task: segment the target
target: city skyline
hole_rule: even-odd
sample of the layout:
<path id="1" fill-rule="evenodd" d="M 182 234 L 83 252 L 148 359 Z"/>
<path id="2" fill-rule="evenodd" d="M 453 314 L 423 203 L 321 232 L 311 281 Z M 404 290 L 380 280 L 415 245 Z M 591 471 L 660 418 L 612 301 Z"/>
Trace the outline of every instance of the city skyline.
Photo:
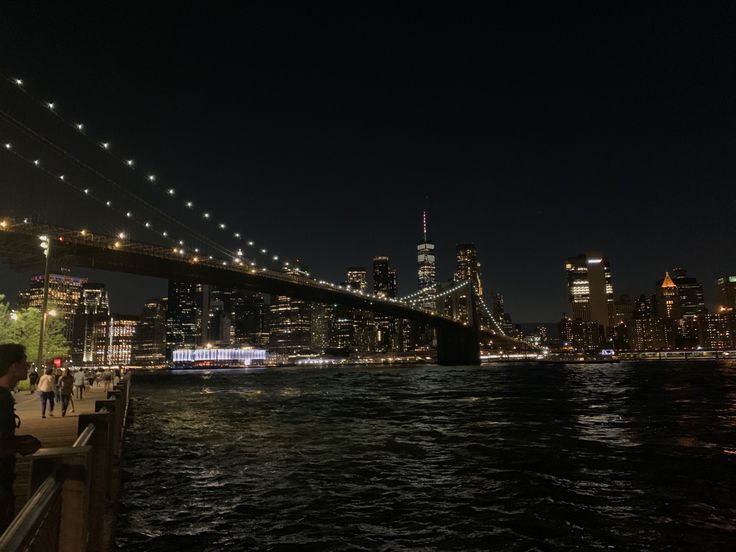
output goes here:
<path id="1" fill-rule="evenodd" d="M 80 278 L 94 282 L 103 282 L 111 292 L 110 309 L 125 314 L 135 314 L 137 309 L 151 298 L 167 297 L 168 280 L 144 276 L 84 268 L 64 267 L 70 277 Z M 704 281 L 688 271 L 686 267 L 672 265 L 663 269 L 660 273 L 650 275 L 648 285 L 637 288 L 623 290 L 615 283 L 619 270 L 611 279 L 614 287 L 613 295 L 616 300 L 624 294 L 634 299 L 641 294 L 654 295 L 661 284 L 664 275 L 674 271 L 685 271 L 700 282 L 705 307 L 715 313 L 719 305 L 719 287 L 723 288 L 729 277 L 735 277 L 725 272 L 718 273 L 712 282 Z M 17 303 L 21 294 L 28 288 L 28 283 L 39 276 L 39 269 L 12 270 L 0 264 L 0 273 L 3 277 L 4 289 L 0 289 L 0 294 L 5 294 L 6 300 L 13 304 Z M 513 317 L 515 324 L 544 323 L 554 323 L 559 319 L 559 315 L 570 312 L 569 299 L 569 274 L 565 276 L 565 265 L 569 263 L 571 256 L 562 260 L 558 285 L 554 286 L 552 293 L 560 296 L 560 309 L 556 318 L 553 314 L 549 319 L 524 320 L 517 317 L 511 308 L 506 309 Z M 367 262 L 360 266 L 346 266 L 338 282 L 349 281 L 349 273 L 352 268 L 369 268 L 371 263 Z M 441 273 L 437 278 L 438 283 L 451 281 L 456 272 L 455 268 L 445 277 Z M 417 268 L 415 263 L 414 272 L 404 275 L 406 279 L 416 281 Z M 491 289 L 495 293 L 500 293 L 507 302 L 506 294 L 501 290 Z M 402 275 L 395 274 L 401 290 Z M 485 288 L 485 277 L 481 275 L 481 285 Z M 367 282 L 372 286 L 373 276 Z M 453 263 L 457 260 L 453 255 Z M 607 255 L 607 262 L 611 262 Z M 394 260 L 389 257 L 393 265 Z"/>
<path id="2" fill-rule="evenodd" d="M 727 190 L 734 175 L 728 159 L 732 139 L 725 123 L 732 117 L 733 62 L 727 54 L 731 40 L 716 23 L 710 34 L 693 36 L 692 28 L 712 21 L 704 14 L 694 18 L 687 10 L 643 8 L 636 22 L 622 15 L 608 19 L 580 12 L 567 24 L 477 24 L 425 14 L 382 21 L 387 45 L 379 49 L 370 38 L 371 16 L 248 11 L 242 29 L 216 15 L 197 22 L 198 12 L 184 10 L 163 25 L 157 14 L 83 13 L 52 7 L 32 14 L 16 5 L 17 16 L 4 18 L 0 42 L 9 55 L 2 72 L 23 77 L 29 90 L 58 104 L 58 110 L 84 119 L 90 130 L 123 152 L 131 152 L 199 202 L 210 201 L 227 220 L 248 219 L 248 230 L 270 249 L 301 258 L 321 277 L 341 282 L 345 266 L 368 265 L 375 255 L 388 255 L 397 268 L 400 295 L 414 291 L 419 215 L 425 206 L 431 214 L 438 280 L 450 278 L 456 244 L 476 242 L 486 287 L 502 294 L 515 321 L 554 321 L 565 310 L 564 259 L 583 251 L 602 250 L 613 264 L 615 294 L 647 291 L 651 277 L 681 265 L 705 284 L 706 303 L 714 303 L 712 280 L 736 272 L 736 261 L 722 254 L 730 247 L 729 202 L 699 190 Z M 57 204 L 79 220 L 71 200 L 46 199 L 39 191 L 48 181 L 11 163 L 0 184 L 10 185 L 11 201 L 30 212 Z M 165 290 L 165 283 L 115 276 L 106 279 L 117 296 L 138 303 Z M 60 46 L 39 58 L 27 45 L 40 33 Z M 299 53 L 280 42 L 281 32 L 305 39 Z M 90 29 L 90 36 L 68 32 L 70 19 Z M 559 283 L 543 293 L 533 285 L 536 278 Z M 305 18 L 326 30 L 315 38 L 304 25 Z M 688 55 L 692 47 L 708 53 L 695 61 Z M 127 289 L 146 287 L 151 290 L 133 298 Z M 19 282 L 2 267 L 2 281 Z M 16 93 L 2 84 L 3 101 Z M 128 28 L 136 28 L 137 41 L 128 41 Z M 106 44 L 103 52 L 88 46 L 96 41 Z M 199 40 L 185 31 L 197 27 Z M 208 197 L 214 185 L 220 197 Z"/>

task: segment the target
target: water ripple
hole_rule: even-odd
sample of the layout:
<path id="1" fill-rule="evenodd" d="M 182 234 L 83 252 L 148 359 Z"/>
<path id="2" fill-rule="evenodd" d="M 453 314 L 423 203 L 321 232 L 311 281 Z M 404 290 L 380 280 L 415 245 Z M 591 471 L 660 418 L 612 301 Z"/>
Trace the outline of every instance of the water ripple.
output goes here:
<path id="1" fill-rule="evenodd" d="M 732 550 L 736 534 L 733 475 L 736 464 L 736 445 L 736 370 L 733 364 L 700 362 L 696 364 L 622 364 L 609 368 L 520 364 L 451 368 L 432 367 L 308 369 L 209 372 L 204 387 L 202 374 L 137 376 L 134 382 L 134 417 L 127 436 L 122 500 L 116 540 L 117 550 L 183 551 L 194 550 L 646 550 L 663 549 Z"/>

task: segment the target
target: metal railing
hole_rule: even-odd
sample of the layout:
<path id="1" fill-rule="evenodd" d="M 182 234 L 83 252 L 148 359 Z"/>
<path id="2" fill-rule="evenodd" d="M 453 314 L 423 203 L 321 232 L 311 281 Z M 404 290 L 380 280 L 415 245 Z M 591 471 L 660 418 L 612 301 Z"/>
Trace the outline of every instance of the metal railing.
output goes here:
<path id="1" fill-rule="evenodd" d="M 117 492 L 119 488 L 119 470 L 130 390 L 129 373 L 108 395 L 108 400 L 96 401 L 94 413 L 80 415 L 77 438 L 72 446 L 41 449 L 30 457 L 31 463 L 29 488 L 31 495 L 4 533 L 0 537 L 0 551 L 5 552 L 77 552 L 86 551 L 95 552 L 109 549 L 112 536 L 111 527 L 117 507 Z"/>

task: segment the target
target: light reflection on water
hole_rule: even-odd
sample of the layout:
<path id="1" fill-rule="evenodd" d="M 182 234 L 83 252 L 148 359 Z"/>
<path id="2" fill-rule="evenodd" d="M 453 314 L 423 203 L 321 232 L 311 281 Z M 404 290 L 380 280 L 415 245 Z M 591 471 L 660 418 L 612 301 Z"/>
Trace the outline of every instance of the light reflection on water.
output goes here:
<path id="1" fill-rule="evenodd" d="M 607 366 L 558 366 L 508 363 L 481 367 L 386 367 L 267 369 L 135 377 L 134 384 L 134 419 L 127 437 L 124 487 L 117 541 L 119 550 L 209 550 L 278 549 L 297 546 L 321 550 L 434 549 L 481 550 L 614 549 L 618 550 L 673 549 L 730 550 L 736 536 L 733 475 L 736 462 L 734 429 L 736 374 L 733 364 L 700 362 L 693 364 L 622 364 Z"/>

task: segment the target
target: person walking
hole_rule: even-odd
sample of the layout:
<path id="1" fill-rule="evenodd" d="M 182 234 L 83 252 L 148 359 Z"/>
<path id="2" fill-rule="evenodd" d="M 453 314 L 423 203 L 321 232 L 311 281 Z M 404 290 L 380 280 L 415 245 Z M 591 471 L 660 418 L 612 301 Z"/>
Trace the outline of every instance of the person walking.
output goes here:
<path id="1" fill-rule="evenodd" d="M 29 394 L 33 394 L 35 392 L 36 386 L 39 376 L 36 370 L 34 368 L 30 373 L 28 377 L 29 381 Z"/>
<path id="2" fill-rule="evenodd" d="M 86 369 L 85 372 L 85 377 L 87 381 L 87 387 L 91 390 L 92 387 L 94 382 L 95 377 L 94 376 L 94 372 L 90 369 Z"/>
<path id="3" fill-rule="evenodd" d="M 39 379 L 37 388 L 39 392 L 39 396 L 41 403 L 42 418 L 46 418 L 46 413 L 47 401 L 49 404 L 49 416 L 53 416 L 55 393 L 56 395 L 56 384 L 52 368 L 47 368 L 44 373 Z"/>
<path id="4" fill-rule="evenodd" d="M 0 348 L 0 535 L 9 526 L 15 515 L 15 503 L 13 487 L 13 482 L 15 478 L 16 452 L 25 455 L 34 453 L 42 446 L 38 439 L 30 435 L 15 435 L 16 428 L 20 427 L 20 418 L 15 414 L 14 407 L 15 402 L 11 392 L 17 383 L 26 378 L 29 366 L 27 360 L 24 346 L 19 344 L 2 344 Z"/>
<path id="5" fill-rule="evenodd" d="M 75 372 L 73 377 L 74 385 L 76 392 L 77 399 L 81 400 L 83 399 L 83 395 L 85 384 L 85 375 L 84 370 L 80 369 Z"/>
<path id="6" fill-rule="evenodd" d="M 54 392 L 55 390 L 55 399 L 57 404 L 61 402 L 61 397 L 59 387 L 60 380 L 62 375 L 62 370 L 57 368 L 53 370 L 53 375 L 56 386 Z"/>
<path id="7" fill-rule="evenodd" d="M 73 377 L 69 374 L 69 370 L 65 369 L 62 375 L 59 379 L 59 392 L 61 399 L 62 417 L 66 416 L 67 409 L 69 405 L 70 398 L 73 392 L 74 382 Z"/>
<path id="8" fill-rule="evenodd" d="M 107 369 L 103 372 L 102 377 L 103 382 L 104 386 L 104 390 L 106 394 L 110 389 L 111 384 L 112 380 L 112 371 L 109 369 Z"/>

